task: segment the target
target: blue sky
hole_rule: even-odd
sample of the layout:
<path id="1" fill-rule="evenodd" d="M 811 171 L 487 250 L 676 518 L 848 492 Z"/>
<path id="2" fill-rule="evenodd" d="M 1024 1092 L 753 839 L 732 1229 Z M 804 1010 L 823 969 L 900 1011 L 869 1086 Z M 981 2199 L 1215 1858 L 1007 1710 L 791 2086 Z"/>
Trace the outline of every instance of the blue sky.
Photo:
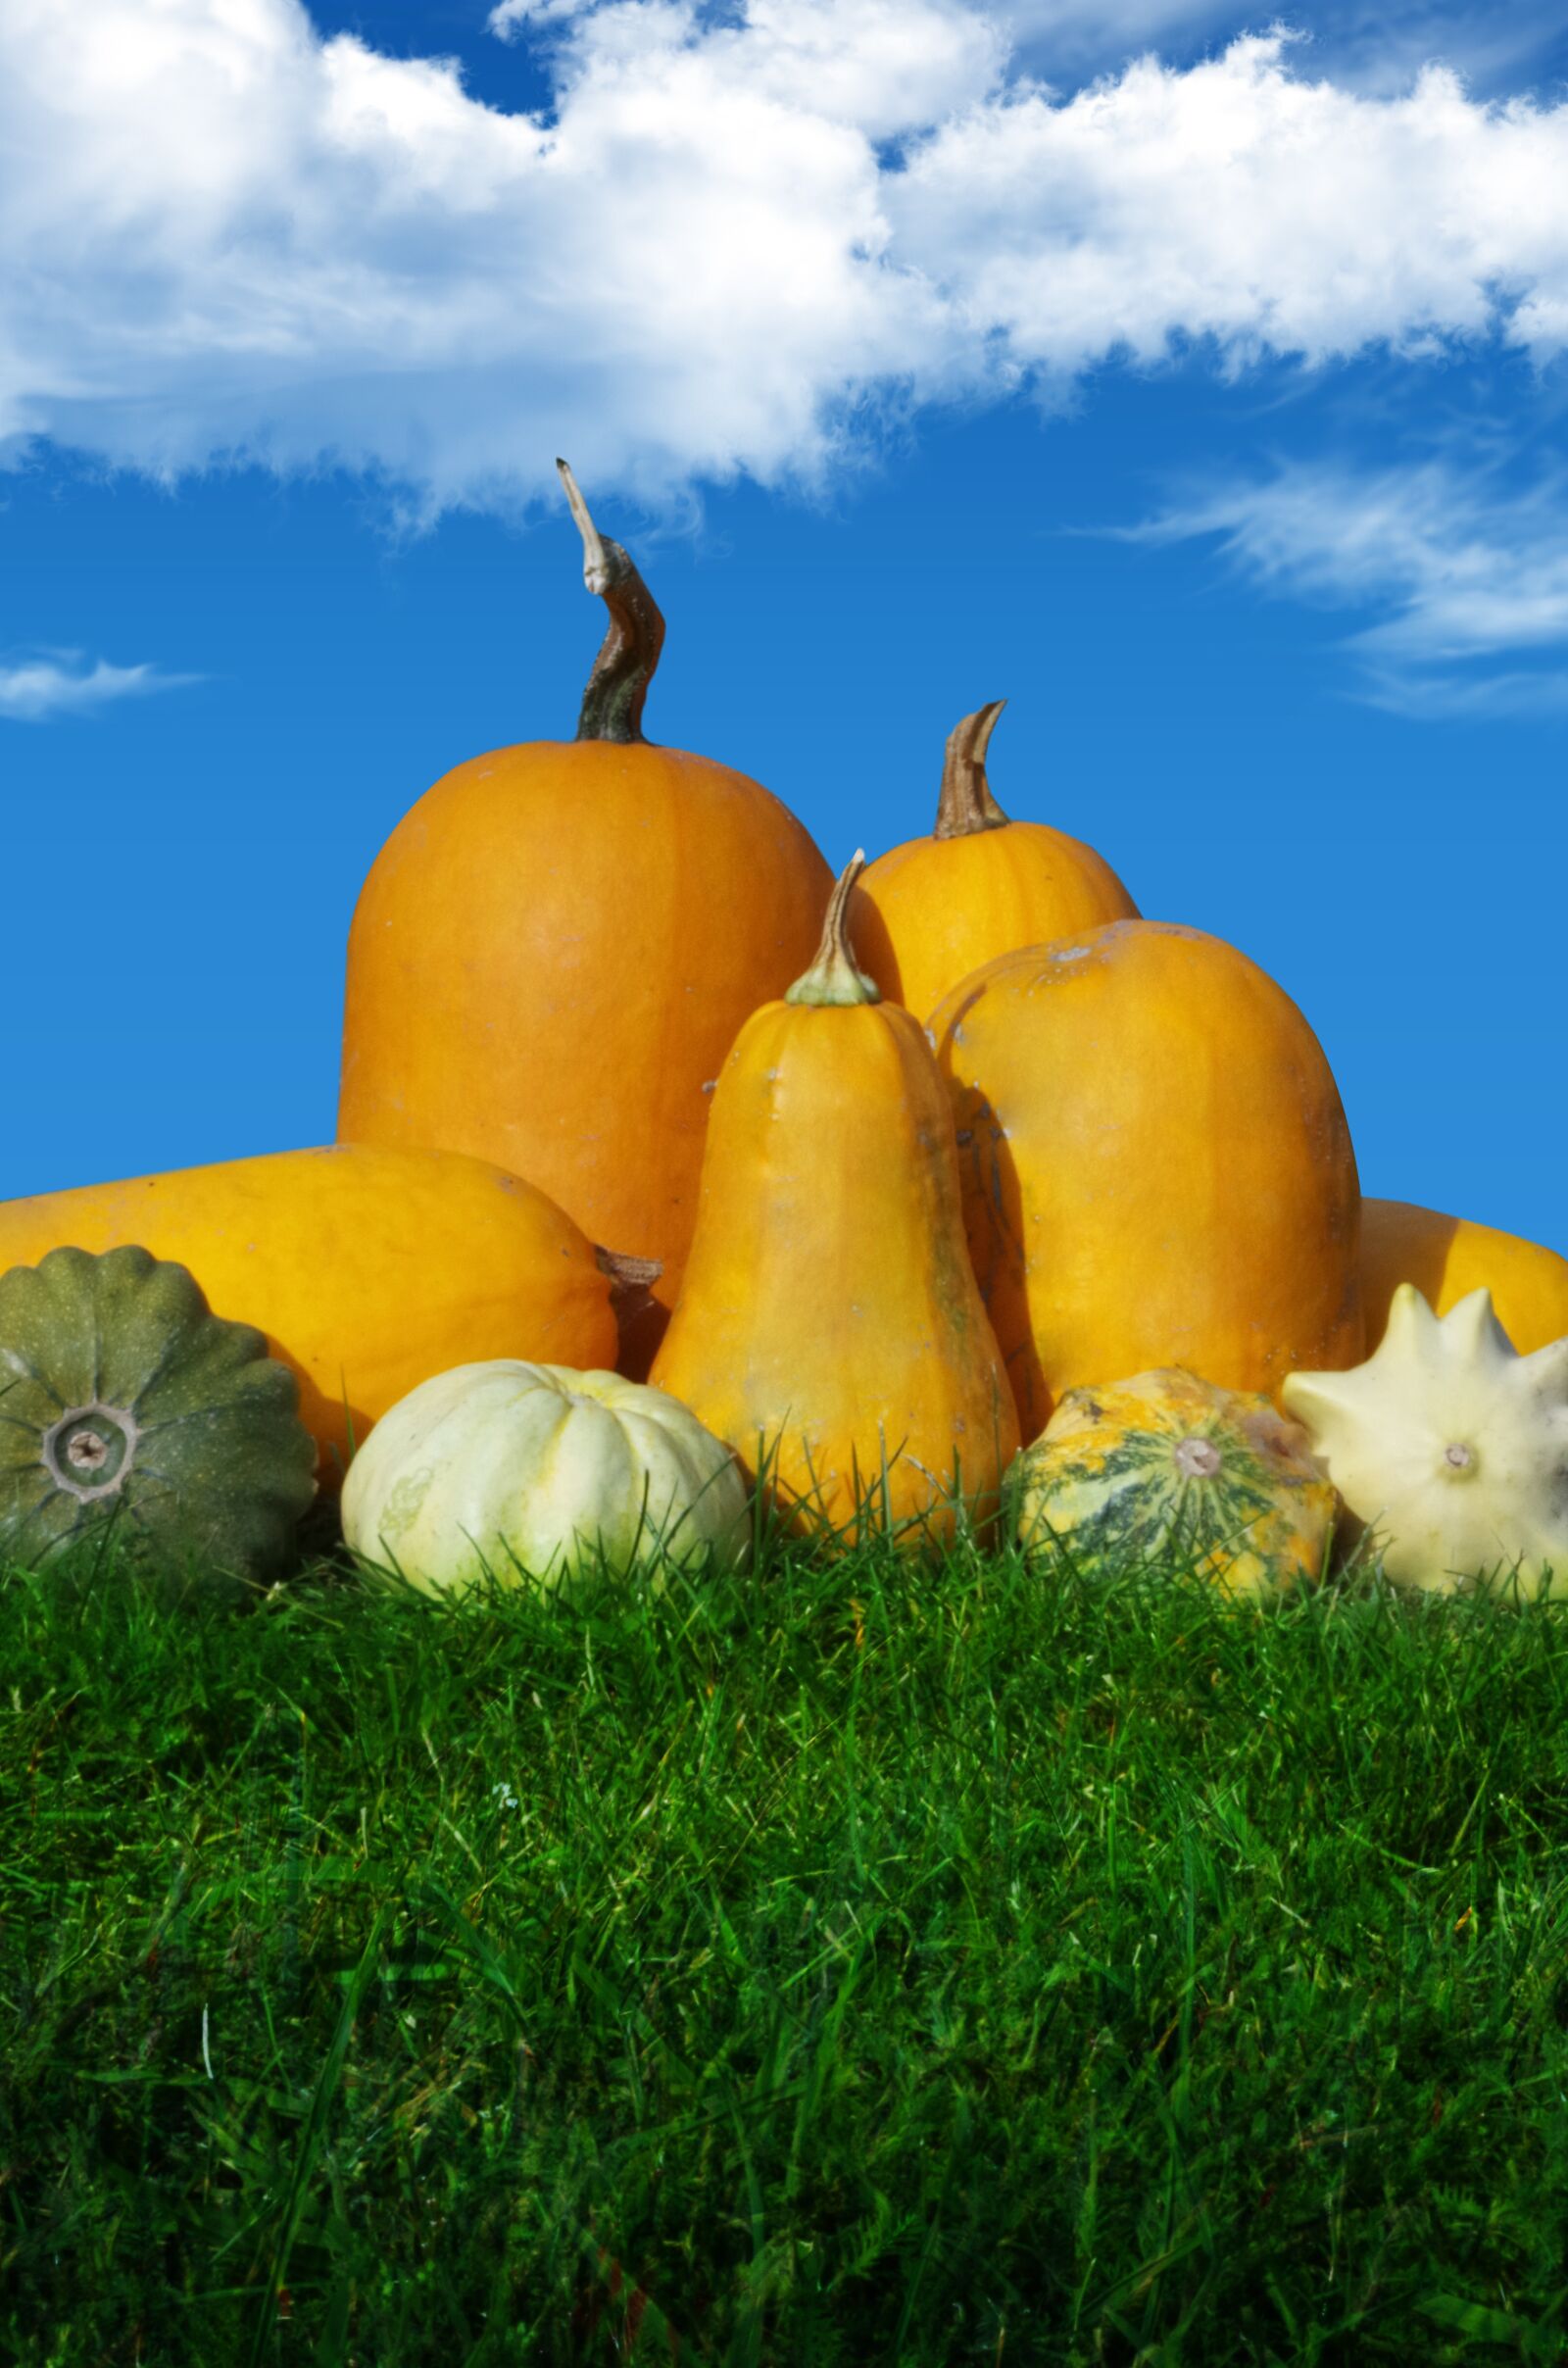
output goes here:
<path id="1" fill-rule="evenodd" d="M 1286 35 L 1225 7 L 891 0 L 315 7 L 277 0 L 0 0 L 0 770 L 13 883 L 3 1196 L 331 1138 L 346 930 L 360 881 L 396 818 L 453 763 L 508 740 L 569 736 L 600 625 L 551 463 L 567 453 L 604 527 L 633 547 L 669 618 L 649 736 L 740 765 L 793 805 L 834 864 L 929 828 L 946 731 L 986 698 L 1007 697 L 991 771 L 1004 805 L 1092 839 L 1150 913 L 1217 931 L 1270 968 L 1308 1013 L 1340 1077 L 1367 1190 L 1428 1202 L 1568 1248 L 1568 1046 L 1561 912 L 1568 864 L 1568 42 L 1542 9 L 1306 9 Z"/>

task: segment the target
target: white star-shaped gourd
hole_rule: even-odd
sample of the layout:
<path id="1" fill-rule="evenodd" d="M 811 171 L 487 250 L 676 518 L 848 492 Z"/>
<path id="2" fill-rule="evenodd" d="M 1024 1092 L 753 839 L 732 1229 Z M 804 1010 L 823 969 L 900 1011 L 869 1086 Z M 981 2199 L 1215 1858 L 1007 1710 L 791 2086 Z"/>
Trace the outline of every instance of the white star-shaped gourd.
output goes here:
<path id="1" fill-rule="evenodd" d="M 1451 1594 L 1481 1578 L 1518 1579 L 1522 1593 L 1568 1596 L 1568 1337 L 1520 1357 L 1496 1320 L 1488 1289 L 1472 1292 L 1440 1319 L 1414 1285 L 1402 1284 L 1394 1294 L 1386 1335 L 1369 1360 L 1348 1371 L 1295 1372 L 1284 1383 L 1280 1403 L 1303 1425 L 1353 1521 L 1382 1541 L 1385 1574 L 1399 1585 Z"/>

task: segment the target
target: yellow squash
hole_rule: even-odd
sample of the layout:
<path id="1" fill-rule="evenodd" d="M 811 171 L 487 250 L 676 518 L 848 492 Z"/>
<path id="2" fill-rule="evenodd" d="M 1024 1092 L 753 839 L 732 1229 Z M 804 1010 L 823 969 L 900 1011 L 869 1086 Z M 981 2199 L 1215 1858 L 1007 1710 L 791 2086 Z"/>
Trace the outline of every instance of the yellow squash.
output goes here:
<path id="1" fill-rule="evenodd" d="M 351 1442 L 416 1384 L 455 1365 L 502 1356 L 593 1368 L 612 1364 L 617 1346 L 612 1268 L 564 1213 L 535 1187 L 480 1159 L 439 1152 L 341 1145 L 270 1155 L 42 1195 L 0 1205 L 0 1269 L 34 1264 L 60 1244 L 99 1253 L 130 1242 L 191 1270 L 217 1315 L 253 1324 L 299 1380 L 301 1417 L 318 1441 L 321 1487 L 338 1487 Z"/>
<path id="2" fill-rule="evenodd" d="M 1137 908 L 1114 871 L 1092 847 L 1045 823 L 1009 818 L 991 792 L 986 765 L 987 745 L 1004 701 L 995 701 L 961 720 L 948 739 L 936 824 L 931 834 L 897 846 L 869 864 L 851 901 L 848 926 L 861 962 L 884 993 L 925 1019 L 954 986 L 983 963 L 1006 952 L 1069 936 L 1104 922 L 1137 916 Z"/>
<path id="3" fill-rule="evenodd" d="M 1477 1288 L 1489 1289 L 1497 1320 L 1521 1356 L 1568 1334 L 1568 1258 L 1503 1231 L 1398 1201 L 1368 1199 L 1362 1203 L 1361 1256 L 1368 1348 L 1373 1349 L 1384 1336 L 1395 1292 L 1401 1283 L 1412 1283 L 1440 1318 Z"/>
<path id="4" fill-rule="evenodd" d="M 696 1229 L 680 1297 L 650 1378 L 684 1403 L 772 1487 L 775 1503 L 802 1527 L 851 1540 L 887 1522 L 906 1544 L 952 1538 L 960 1500 L 977 1521 L 990 1518 L 1018 1435 L 1006 1375 L 966 1256 L 954 1134 L 945 1089 L 920 1024 L 856 969 L 844 930 L 844 906 L 861 863 L 857 856 L 835 886 L 817 961 L 781 1001 L 765 1004 L 742 1028 L 713 1093 Z"/>
<path id="5" fill-rule="evenodd" d="M 1173 924 L 1132 919 L 999 958 L 965 980 L 937 1010 L 930 1030 L 953 1092 L 970 1247 L 983 1294 L 1014 1384 L 1025 1440 L 1036 1438 L 1064 1391 L 1178 1364 L 1226 1389 L 1273 1394 L 1293 1366 L 1351 1364 L 1363 1352 L 1357 1172 L 1340 1097 L 1319 1044 L 1296 1005 L 1258 966 L 1221 940 Z"/>
<path id="6" fill-rule="evenodd" d="M 647 743 L 641 728 L 643 699 L 662 648 L 663 618 L 626 551 L 599 534 L 564 464 L 561 465 L 585 547 L 585 580 L 609 607 L 611 622 L 583 701 L 575 741 L 536 740 L 492 751 L 457 766 L 425 793 L 392 831 L 366 879 L 349 932 L 338 1132 L 340 1140 L 456 1150 L 490 1160 L 540 1185 L 592 1237 L 662 1267 L 641 1317 L 623 1338 L 623 1370 L 641 1378 L 668 1312 L 692 1229 L 711 1083 L 739 1025 L 762 1000 L 781 993 L 810 956 L 832 874 L 803 825 L 758 782 L 702 755 Z"/>

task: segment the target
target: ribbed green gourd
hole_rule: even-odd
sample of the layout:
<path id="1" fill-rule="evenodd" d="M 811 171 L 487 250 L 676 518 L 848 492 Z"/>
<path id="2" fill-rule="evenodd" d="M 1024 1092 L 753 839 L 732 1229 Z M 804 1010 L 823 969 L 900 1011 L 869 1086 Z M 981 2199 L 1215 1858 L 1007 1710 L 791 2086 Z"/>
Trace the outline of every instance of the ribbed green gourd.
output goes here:
<path id="1" fill-rule="evenodd" d="M 297 1414 L 297 1385 L 291 1371 L 270 1357 L 260 1330 L 214 1314 L 190 1270 L 128 1244 L 97 1256 L 70 1246 L 0 1275 L 0 1558 L 33 1567 L 107 1528 L 136 1562 L 171 1577 L 253 1581 L 273 1575 L 287 1560 L 300 1518 L 315 1497 L 315 1442 Z"/>
<path id="2" fill-rule="evenodd" d="M 1032 1560 L 1063 1547 L 1076 1567 L 1094 1576 L 1119 1575 L 1150 1564 L 1185 1563 L 1228 1596 L 1257 1599 L 1321 1575 L 1338 1500 L 1300 1423 L 1280 1414 L 1266 1396 L 1224 1390 L 1180 1367 L 1148 1371 L 1113 1385 L 1068 1391 L 1040 1438 L 1017 1457 L 1008 1479 L 1017 1509 L 1019 1543 Z"/>

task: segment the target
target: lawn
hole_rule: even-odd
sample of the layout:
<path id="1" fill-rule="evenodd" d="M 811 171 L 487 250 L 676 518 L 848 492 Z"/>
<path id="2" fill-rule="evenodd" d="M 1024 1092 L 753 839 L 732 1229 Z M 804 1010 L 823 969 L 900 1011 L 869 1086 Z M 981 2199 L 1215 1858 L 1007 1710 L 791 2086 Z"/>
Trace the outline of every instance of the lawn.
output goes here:
<path id="1" fill-rule="evenodd" d="M 1371 1570 L 1252 1616 L 1179 1574 L 1096 1587 L 966 1547 L 938 1564 L 874 1547 L 836 1563 L 773 1546 L 754 1575 L 569 1604 L 516 1598 L 465 1614 L 363 1587 L 331 1554 L 248 1608 L 165 1601 L 112 1569 L 0 1579 L 0 2357 L 41 2368 L 153 2368 L 167 2362 L 494 2368 L 509 2362 L 986 2363 L 1559 2361 L 1568 2357 L 1568 1622 L 1562 1606 L 1398 1598 Z"/>

